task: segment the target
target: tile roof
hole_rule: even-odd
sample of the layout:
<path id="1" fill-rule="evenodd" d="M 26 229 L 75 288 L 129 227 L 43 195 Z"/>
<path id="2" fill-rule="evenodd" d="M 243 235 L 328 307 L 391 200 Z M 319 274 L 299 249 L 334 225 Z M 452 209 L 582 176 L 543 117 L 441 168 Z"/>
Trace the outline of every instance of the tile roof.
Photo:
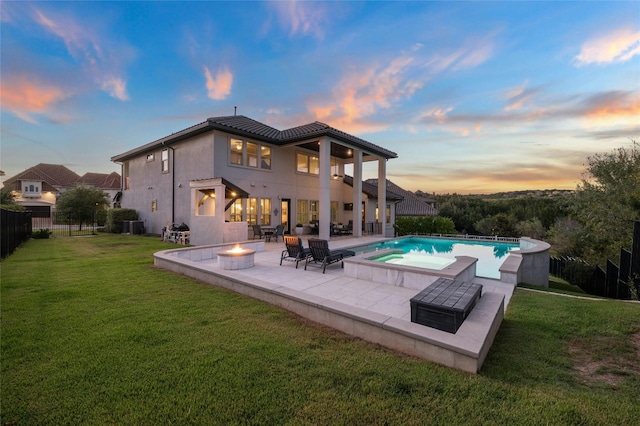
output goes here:
<path id="1" fill-rule="evenodd" d="M 362 192 L 371 198 L 376 198 L 377 200 L 378 194 L 377 189 L 377 185 L 373 185 L 367 181 L 362 181 Z M 396 193 L 392 191 L 387 190 L 386 195 L 387 201 L 399 201 L 403 199 L 403 196 Z M 343 182 L 348 185 L 353 187 L 353 177 L 345 175 L 343 179 Z"/>
<path id="2" fill-rule="evenodd" d="M 55 192 L 60 188 L 73 186 L 80 176 L 63 165 L 40 163 L 4 181 L 5 187 L 20 190 L 20 181 L 25 180 L 32 180 L 44 182 L 42 190 Z"/>
<path id="3" fill-rule="evenodd" d="M 77 183 L 88 185 L 101 189 L 112 189 L 117 190 L 121 188 L 121 177 L 118 173 L 114 172 L 109 174 L 99 173 L 87 173 L 78 179 Z"/>
<path id="4" fill-rule="evenodd" d="M 22 190 L 20 182 L 24 180 L 42 181 L 42 191 L 47 192 L 57 192 L 60 188 L 71 187 L 79 183 L 93 186 L 102 189 L 120 189 L 121 185 L 121 177 L 116 171 L 109 174 L 97 173 L 87 173 L 81 177 L 77 174 L 66 167 L 62 165 L 40 163 L 8 179 L 4 183 L 5 187 L 20 191 Z"/>
<path id="5" fill-rule="evenodd" d="M 412 192 L 405 190 L 387 179 L 387 190 L 402 195 L 403 199 L 396 206 L 396 216 L 432 216 L 438 214 L 438 210 L 423 201 Z M 369 179 L 364 181 L 375 187 L 377 192 L 378 179 Z"/>
<path id="6" fill-rule="evenodd" d="M 291 144 L 325 136 L 388 159 L 397 157 L 396 153 L 367 141 L 334 128 L 318 121 L 284 130 L 279 130 L 242 115 L 215 117 L 209 118 L 205 121 L 129 151 L 112 157 L 112 161 L 123 161 L 162 145 L 171 144 L 201 133 L 213 130 L 219 130 L 236 135 L 280 146 Z"/>

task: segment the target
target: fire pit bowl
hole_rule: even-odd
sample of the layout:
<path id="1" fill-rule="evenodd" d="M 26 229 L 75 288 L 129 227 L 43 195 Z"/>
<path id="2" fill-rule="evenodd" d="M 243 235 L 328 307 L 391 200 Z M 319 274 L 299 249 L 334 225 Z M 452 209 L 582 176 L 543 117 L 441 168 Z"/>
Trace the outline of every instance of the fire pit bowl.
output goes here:
<path id="1" fill-rule="evenodd" d="M 254 266 L 254 255 L 256 251 L 252 249 L 245 249 L 237 245 L 234 248 L 217 252 L 218 265 L 220 269 L 227 270 L 237 270 L 250 268 Z"/>

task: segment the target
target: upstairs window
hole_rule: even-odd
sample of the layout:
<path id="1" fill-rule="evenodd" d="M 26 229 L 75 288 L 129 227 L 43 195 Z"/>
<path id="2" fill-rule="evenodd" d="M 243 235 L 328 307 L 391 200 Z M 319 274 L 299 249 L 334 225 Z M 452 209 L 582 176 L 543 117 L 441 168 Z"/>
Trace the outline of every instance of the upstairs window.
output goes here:
<path id="1" fill-rule="evenodd" d="M 271 148 L 267 146 L 256 143 L 234 138 L 230 138 L 229 143 L 229 163 L 233 165 L 270 170 L 271 168 Z"/>
<path id="2" fill-rule="evenodd" d="M 298 173 L 302 173 L 315 175 L 319 175 L 319 157 L 316 155 L 311 155 L 304 153 L 297 152 L 296 157 L 296 170 Z"/>
<path id="3" fill-rule="evenodd" d="M 161 153 L 161 168 L 163 173 L 165 173 L 169 172 L 169 151 L 168 149 L 164 149 Z"/>
<path id="4" fill-rule="evenodd" d="M 31 196 L 31 197 L 40 195 L 41 182 L 29 181 L 23 181 L 22 186 L 23 197 L 24 196 Z"/>

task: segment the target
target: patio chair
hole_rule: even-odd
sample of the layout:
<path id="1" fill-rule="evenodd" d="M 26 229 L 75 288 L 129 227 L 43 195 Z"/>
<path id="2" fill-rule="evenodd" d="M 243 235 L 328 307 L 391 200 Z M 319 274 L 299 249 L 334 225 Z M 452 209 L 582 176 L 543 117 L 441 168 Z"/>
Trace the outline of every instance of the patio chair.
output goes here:
<path id="1" fill-rule="evenodd" d="M 313 263 L 315 266 L 322 267 L 323 275 L 327 265 L 338 262 L 342 262 L 344 258 L 356 255 L 353 251 L 340 249 L 338 250 L 330 250 L 328 246 L 328 241 L 321 239 L 313 239 L 309 239 L 309 248 L 312 256 L 307 257 L 305 263 L 305 271 L 307 268 L 308 264 Z"/>
<path id="2" fill-rule="evenodd" d="M 264 236 L 260 225 L 252 225 L 253 231 L 253 239 L 259 238 L 257 239 L 262 239 L 263 237 Z"/>
<path id="3" fill-rule="evenodd" d="M 353 220 L 349 220 L 347 227 L 343 233 L 349 235 L 351 235 L 353 232 Z"/>
<path id="4" fill-rule="evenodd" d="M 282 251 L 281 255 L 280 264 L 281 266 L 283 260 L 294 261 L 296 265 L 296 270 L 298 267 L 299 262 L 307 259 L 311 255 L 310 248 L 303 248 L 302 241 L 301 237 L 291 236 L 284 236 L 283 235 L 286 249 Z"/>
<path id="5" fill-rule="evenodd" d="M 284 225 L 280 224 L 281 225 L 277 225 L 275 231 L 274 235 L 277 243 L 278 240 L 278 237 L 284 237 Z"/>

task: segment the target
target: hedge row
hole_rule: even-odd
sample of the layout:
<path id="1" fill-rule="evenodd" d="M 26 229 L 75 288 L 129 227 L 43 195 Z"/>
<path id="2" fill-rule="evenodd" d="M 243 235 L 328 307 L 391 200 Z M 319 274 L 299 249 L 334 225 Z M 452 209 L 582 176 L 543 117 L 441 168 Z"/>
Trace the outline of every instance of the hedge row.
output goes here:
<path id="1" fill-rule="evenodd" d="M 394 228 L 397 236 L 423 234 L 453 234 L 457 233 L 453 220 L 447 217 L 435 216 L 423 216 L 419 217 L 396 217 Z"/>
<path id="2" fill-rule="evenodd" d="M 123 228 L 122 223 L 124 221 L 134 220 L 138 220 L 138 215 L 135 209 L 115 208 L 107 210 L 107 218 L 105 226 L 105 231 L 112 233 L 122 233 Z"/>

